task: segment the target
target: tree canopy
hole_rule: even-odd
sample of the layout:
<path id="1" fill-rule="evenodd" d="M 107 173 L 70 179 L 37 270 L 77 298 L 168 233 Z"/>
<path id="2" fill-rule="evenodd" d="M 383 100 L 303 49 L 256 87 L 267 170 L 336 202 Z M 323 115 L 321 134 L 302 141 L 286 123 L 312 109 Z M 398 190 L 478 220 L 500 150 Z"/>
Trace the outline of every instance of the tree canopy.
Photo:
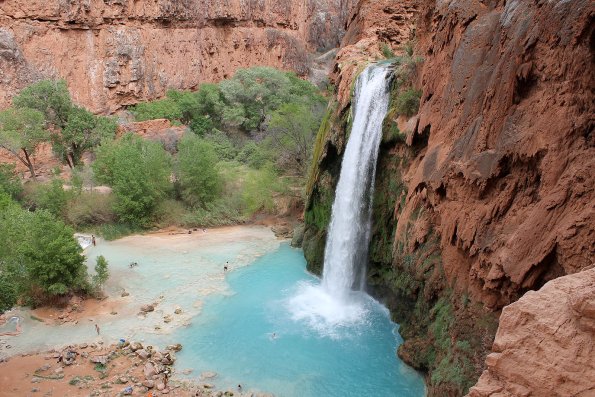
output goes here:
<path id="1" fill-rule="evenodd" d="M 72 102 L 65 80 L 43 80 L 27 87 L 20 92 L 17 96 L 13 98 L 13 103 L 16 108 L 23 108 L 34 109 L 44 114 L 48 123 L 57 129 L 61 129 L 65 126 L 72 107 Z"/>
<path id="2" fill-rule="evenodd" d="M 38 146 L 49 138 L 49 134 L 44 128 L 44 115 L 38 110 L 27 108 L 9 108 L 0 112 L 0 146 L 7 150 L 17 159 L 27 166 L 33 178 L 36 177 L 34 166 L 32 158 Z"/>

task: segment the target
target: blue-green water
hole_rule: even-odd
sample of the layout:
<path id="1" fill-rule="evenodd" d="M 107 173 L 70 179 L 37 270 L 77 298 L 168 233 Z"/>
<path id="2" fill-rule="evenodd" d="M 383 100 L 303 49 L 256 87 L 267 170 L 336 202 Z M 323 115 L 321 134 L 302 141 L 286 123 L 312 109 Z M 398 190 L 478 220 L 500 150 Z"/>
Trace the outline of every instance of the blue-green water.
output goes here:
<path id="1" fill-rule="evenodd" d="M 195 378 L 203 371 L 215 371 L 219 376 L 212 381 L 220 388 L 236 387 L 239 381 L 244 389 L 258 390 L 289 397 L 350 396 L 377 396 L 421 397 L 426 393 L 422 378 L 398 359 L 394 351 L 401 341 L 394 323 L 390 321 L 387 310 L 370 298 L 364 297 L 361 321 L 316 327 L 311 319 L 297 320 L 289 302 L 301 290 L 320 281 L 306 272 L 302 252 L 282 243 L 279 249 L 260 257 L 251 265 L 229 273 L 227 279 L 233 293 L 229 295 L 213 295 L 205 299 L 202 313 L 193 320 L 192 324 L 169 335 L 172 341 L 182 342 L 184 348 L 178 355 L 177 368 L 193 368 L 190 377 Z"/>

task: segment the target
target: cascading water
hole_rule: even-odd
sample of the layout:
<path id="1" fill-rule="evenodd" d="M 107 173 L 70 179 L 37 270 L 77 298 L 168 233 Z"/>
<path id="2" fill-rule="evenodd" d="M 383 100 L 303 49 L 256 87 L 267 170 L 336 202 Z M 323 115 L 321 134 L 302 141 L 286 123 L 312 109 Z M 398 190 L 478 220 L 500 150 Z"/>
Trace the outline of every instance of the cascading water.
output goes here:
<path id="1" fill-rule="evenodd" d="M 378 153 L 382 134 L 382 124 L 388 108 L 389 96 L 387 80 L 387 67 L 370 66 L 361 74 L 356 83 L 355 93 L 354 120 L 342 163 L 340 176 L 336 191 L 331 220 L 325 251 L 323 278 L 322 285 L 329 294 L 343 300 L 353 288 L 363 289 L 370 234 L 372 198 Z"/>
<path id="2" fill-rule="evenodd" d="M 295 320 L 305 320 L 325 334 L 336 336 L 337 326 L 352 324 L 366 320 L 367 295 L 361 292 L 364 284 L 371 224 L 371 210 L 377 159 L 382 133 L 382 124 L 388 109 L 389 95 L 387 76 L 389 72 L 386 66 L 372 65 L 365 69 L 358 78 L 356 83 L 354 103 L 354 118 L 350 135 L 346 146 L 332 210 L 331 221 L 326 244 L 322 285 L 303 285 L 298 294 L 289 301 L 289 308 Z"/>

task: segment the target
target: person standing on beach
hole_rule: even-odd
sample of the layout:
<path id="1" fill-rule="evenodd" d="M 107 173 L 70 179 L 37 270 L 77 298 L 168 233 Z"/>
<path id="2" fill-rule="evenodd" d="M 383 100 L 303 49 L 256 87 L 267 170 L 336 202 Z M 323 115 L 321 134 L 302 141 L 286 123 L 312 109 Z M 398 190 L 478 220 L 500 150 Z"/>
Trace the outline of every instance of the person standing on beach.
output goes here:
<path id="1" fill-rule="evenodd" d="M 224 266 L 224 272 L 228 270 L 228 262 L 226 262 L 226 264 Z"/>
<path id="2" fill-rule="evenodd" d="M 100 333 L 100 329 L 97 323 L 96 322 L 95 327 L 96 331 L 99 336 Z"/>
<path id="3" fill-rule="evenodd" d="M 96 239 L 94 235 L 92 235 L 92 242 L 93 246 L 96 246 Z"/>

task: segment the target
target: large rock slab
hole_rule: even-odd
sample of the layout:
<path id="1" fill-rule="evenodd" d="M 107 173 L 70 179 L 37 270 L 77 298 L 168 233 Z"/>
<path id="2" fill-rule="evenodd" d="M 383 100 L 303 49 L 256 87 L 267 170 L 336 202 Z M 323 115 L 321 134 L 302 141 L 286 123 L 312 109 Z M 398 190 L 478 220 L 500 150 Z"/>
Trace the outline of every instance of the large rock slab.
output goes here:
<path id="1" fill-rule="evenodd" d="M 571 275 L 562 277 L 549 282 L 540 290 L 528 292 L 518 301 L 504 308 L 500 320 L 500 324 L 493 346 L 493 352 L 486 359 L 487 370 L 484 371 L 478 382 L 469 392 L 468 397 L 505 397 L 528 396 L 534 397 L 569 396 L 582 397 L 595 396 L 595 268 Z"/>

